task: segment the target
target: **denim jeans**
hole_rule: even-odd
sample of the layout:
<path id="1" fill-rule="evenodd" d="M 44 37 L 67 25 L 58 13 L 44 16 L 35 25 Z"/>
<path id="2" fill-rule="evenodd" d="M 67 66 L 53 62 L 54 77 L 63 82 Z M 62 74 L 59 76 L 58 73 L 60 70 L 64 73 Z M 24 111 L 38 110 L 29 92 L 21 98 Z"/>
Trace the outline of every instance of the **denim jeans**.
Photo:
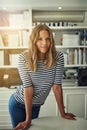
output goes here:
<path id="1" fill-rule="evenodd" d="M 9 105 L 9 111 L 10 115 L 13 128 L 16 127 L 19 122 L 25 121 L 26 118 L 25 105 L 20 103 L 17 101 L 16 100 L 14 97 L 13 93 L 11 97 L 10 96 Z M 32 108 L 32 119 L 38 118 L 39 113 L 40 109 L 40 105 L 33 105 Z"/>

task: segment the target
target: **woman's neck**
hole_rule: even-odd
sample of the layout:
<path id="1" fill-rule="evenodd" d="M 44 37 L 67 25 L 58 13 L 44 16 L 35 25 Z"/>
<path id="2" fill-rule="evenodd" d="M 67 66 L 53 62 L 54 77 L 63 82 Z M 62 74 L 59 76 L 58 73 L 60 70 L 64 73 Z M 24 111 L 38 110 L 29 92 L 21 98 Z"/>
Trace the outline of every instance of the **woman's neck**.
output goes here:
<path id="1" fill-rule="evenodd" d="M 46 57 L 45 54 L 40 54 L 39 57 L 40 60 L 45 60 Z"/>

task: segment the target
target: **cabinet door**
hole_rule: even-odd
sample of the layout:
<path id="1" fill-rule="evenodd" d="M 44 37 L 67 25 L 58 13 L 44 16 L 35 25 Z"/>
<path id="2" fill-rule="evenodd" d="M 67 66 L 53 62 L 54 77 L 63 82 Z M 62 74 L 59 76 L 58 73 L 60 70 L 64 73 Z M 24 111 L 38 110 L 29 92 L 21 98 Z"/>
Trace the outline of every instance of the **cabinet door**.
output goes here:
<path id="1" fill-rule="evenodd" d="M 86 108 L 85 115 L 86 121 L 87 119 L 87 96 L 86 94 L 86 98 L 85 105 L 86 103 L 85 108 Z"/>
<path id="2" fill-rule="evenodd" d="M 76 93 L 78 94 L 74 93 L 76 94 L 73 93 L 69 94 L 71 93 L 66 93 L 65 96 L 65 102 L 66 112 L 70 112 L 74 114 L 79 117 L 85 118 L 86 114 L 85 116 L 86 111 L 85 102 L 85 94 L 80 94 Z"/>
<path id="3" fill-rule="evenodd" d="M 44 116 L 56 116 L 58 112 L 58 111 L 55 98 L 53 93 L 50 93 L 46 100 L 44 105 L 42 105 L 39 116 L 41 117 Z"/>

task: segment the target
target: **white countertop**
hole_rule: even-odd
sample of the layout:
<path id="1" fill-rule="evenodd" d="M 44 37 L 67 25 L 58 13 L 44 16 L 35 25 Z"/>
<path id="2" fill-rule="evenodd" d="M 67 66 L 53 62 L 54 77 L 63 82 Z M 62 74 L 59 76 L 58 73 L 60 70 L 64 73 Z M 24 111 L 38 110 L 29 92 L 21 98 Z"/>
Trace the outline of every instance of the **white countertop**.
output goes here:
<path id="1" fill-rule="evenodd" d="M 87 130 L 87 120 L 86 120 L 82 118 L 75 118 L 78 120 L 71 120 L 65 119 L 61 117 L 53 117 L 49 116 L 51 117 L 40 117 L 36 119 L 33 120 L 30 128 L 28 129 L 31 130 Z"/>

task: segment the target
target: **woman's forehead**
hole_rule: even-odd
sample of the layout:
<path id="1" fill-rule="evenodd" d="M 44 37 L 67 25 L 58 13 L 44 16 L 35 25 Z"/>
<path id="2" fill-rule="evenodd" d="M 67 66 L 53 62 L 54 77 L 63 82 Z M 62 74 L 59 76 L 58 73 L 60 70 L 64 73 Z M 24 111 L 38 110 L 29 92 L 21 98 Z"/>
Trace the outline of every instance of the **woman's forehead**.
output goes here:
<path id="1" fill-rule="evenodd" d="M 39 36 L 42 35 L 49 35 L 49 31 L 45 29 L 44 29 L 39 32 Z"/>

